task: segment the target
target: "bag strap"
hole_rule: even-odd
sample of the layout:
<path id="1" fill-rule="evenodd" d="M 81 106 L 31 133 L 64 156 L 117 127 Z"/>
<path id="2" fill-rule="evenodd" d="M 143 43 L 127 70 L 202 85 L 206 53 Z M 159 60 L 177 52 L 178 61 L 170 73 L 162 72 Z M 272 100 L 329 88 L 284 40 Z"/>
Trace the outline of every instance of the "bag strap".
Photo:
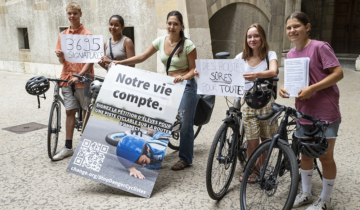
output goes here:
<path id="1" fill-rule="evenodd" d="M 267 54 L 266 58 L 267 66 L 267 70 L 269 70 L 269 58 Z"/>
<path id="2" fill-rule="evenodd" d="M 110 37 L 108 44 L 109 46 L 111 59 L 114 60 L 114 57 L 112 51 L 111 43 L 111 39 Z"/>
<path id="3" fill-rule="evenodd" d="M 170 55 L 167 62 L 166 73 L 168 76 L 168 71 L 170 67 L 171 60 L 174 54 L 180 46 L 182 40 L 180 41 L 179 42 L 174 49 Z"/>

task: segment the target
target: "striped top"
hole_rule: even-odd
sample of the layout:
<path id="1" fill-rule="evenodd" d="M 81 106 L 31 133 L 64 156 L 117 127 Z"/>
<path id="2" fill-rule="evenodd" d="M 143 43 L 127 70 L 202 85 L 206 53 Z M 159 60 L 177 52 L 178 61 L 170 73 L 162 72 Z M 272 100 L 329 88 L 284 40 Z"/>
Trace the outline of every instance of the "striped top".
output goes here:
<path id="1" fill-rule="evenodd" d="M 305 48 L 301 50 L 297 50 L 296 47 L 290 50 L 287 55 L 287 59 L 293 58 L 297 58 L 306 57 L 310 58 L 309 71 L 309 76 L 310 80 L 309 85 L 310 86 L 321 81 L 330 74 L 328 68 L 332 67 L 341 66 L 331 46 L 326 42 L 319 41 L 315 40 L 311 40 L 311 41 Z M 334 85 L 316 92 L 314 92 L 310 98 L 306 100 L 300 100 L 296 98 L 295 103 L 296 109 L 311 116 L 318 118 L 321 118 L 322 121 L 329 121 L 329 123 L 335 122 L 341 119 L 339 104 L 339 99 L 340 95 L 338 86 L 335 83 Z M 313 123 L 304 119 L 300 119 L 300 124 L 311 124 Z"/>

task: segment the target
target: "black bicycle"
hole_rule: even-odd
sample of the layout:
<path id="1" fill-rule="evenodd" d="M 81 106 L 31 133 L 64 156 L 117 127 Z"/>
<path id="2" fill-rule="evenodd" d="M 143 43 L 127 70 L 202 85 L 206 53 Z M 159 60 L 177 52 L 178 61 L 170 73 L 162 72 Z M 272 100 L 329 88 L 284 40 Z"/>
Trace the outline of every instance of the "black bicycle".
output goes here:
<path id="1" fill-rule="evenodd" d="M 272 111 L 268 116 L 257 117 L 261 120 L 266 120 L 272 118 L 270 124 L 284 112 L 278 131 L 272 139 L 264 140 L 255 150 L 250 157 L 245 167 L 243 180 L 247 180 L 251 176 L 256 179 L 256 183 L 252 184 L 245 181 L 241 182 L 240 201 L 241 209 L 262 209 L 266 208 L 273 209 L 291 209 L 295 199 L 298 189 L 300 157 L 298 147 L 298 141 L 294 136 L 290 145 L 288 135 L 288 126 L 293 125 L 293 121 L 303 118 L 312 122 L 314 126 L 314 131 L 309 133 L 305 132 L 305 135 L 312 137 L 312 141 L 317 138 L 320 142 L 325 141 L 325 132 L 329 122 L 321 122 L 320 120 L 300 112 L 295 109 L 274 103 L 272 103 Z M 322 137 L 314 136 L 322 130 Z M 317 166 L 315 158 L 315 165 L 321 177 L 321 172 Z M 289 123 L 289 116 L 294 120 Z"/>
<path id="2" fill-rule="evenodd" d="M 47 143 L 48 151 L 48 155 L 51 160 L 53 160 L 53 156 L 55 156 L 57 152 L 57 147 L 59 138 L 59 134 L 61 130 L 61 104 L 64 105 L 64 101 L 60 95 L 59 92 L 60 86 L 60 82 L 68 82 L 68 80 L 57 79 L 47 78 L 49 82 L 50 81 L 56 82 L 55 83 L 54 92 L 52 105 L 51 105 L 49 121 L 48 126 Z M 80 108 L 76 110 L 75 123 L 75 128 L 79 131 L 81 131 L 83 126 L 82 125 L 82 109 Z M 38 101 L 39 105 L 40 108 L 40 101 Z M 46 98 L 44 93 L 44 98 Z"/>
<path id="3" fill-rule="evenodd" d="M 244 138 L 245 129 L 243 123 L 241 108 L 241 98 L 235 98 L 234 101 L 233 106 L 229 108 L 226 112 L 227 117 L 223 120 L 224 122 L 218 130 L 214 138 L 209 154 L 206 173 L 206 184 L 208 193 L 211 198 L 215 200 L 219 200 L 224 196 L 232 181 L 238 159 L 240 162 L 241 170 L 242 172 L 247 161 L 247 142 Z M 264 85 L 271 89 L 273 85 L 273 81 L 278 81 L 277 77 L 272 78 L 257 79 L 258 83 Z"/>
<path id="4" fill-rule="evenodd" d="M 174 122 L 172 132 L 170 137 L 169 140 L 168 146 L 172 149 L 177 151 L 179 150 L 180 140 L 180 134 L 181 126 L 180 121 L 182 113 L 179 111 L 176 117 L 176 121 Z M 198 135 L 202 127 L 203 126 L 198 126 L 194 125 L 194 140 Z"/>

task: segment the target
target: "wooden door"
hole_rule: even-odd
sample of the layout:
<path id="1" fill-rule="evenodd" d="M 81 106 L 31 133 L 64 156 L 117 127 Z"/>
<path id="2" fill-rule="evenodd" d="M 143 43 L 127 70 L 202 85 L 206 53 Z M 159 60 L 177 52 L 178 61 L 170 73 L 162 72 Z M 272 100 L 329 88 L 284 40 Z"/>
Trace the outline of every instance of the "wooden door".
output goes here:
<path id="1" fill-rule="evenodd" d="M 333 29 L 332 41 L 332 45 L 336 53 L 360 53 L 360 0 L 336 0 L 335 7 L 335 13 Z"/>
<path id="2" fill-rule="evenodd" d="M 350 39 L 350 52 L 360 54 L 360 0 L 356 0 L 354 1 L 354 5 L 353 20 L 352 27 Z"/>

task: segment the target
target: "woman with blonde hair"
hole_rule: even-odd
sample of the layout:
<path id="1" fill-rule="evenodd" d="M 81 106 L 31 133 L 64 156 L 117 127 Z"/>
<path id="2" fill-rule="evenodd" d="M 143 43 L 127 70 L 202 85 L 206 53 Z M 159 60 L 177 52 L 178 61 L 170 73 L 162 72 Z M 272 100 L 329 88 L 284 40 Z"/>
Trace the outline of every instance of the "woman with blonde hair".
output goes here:
<path id="1" fill-rule="evenodd" d="M 243 59 L 245 63 L 245 70 L 243 75 L 245 79 L 245 90 L 247 91 L 251 89 L 254 84 L 254 80 L 258 78 L 267 78 L 276 77 L 278 69 L 277 60 L 277 54 L 273 51 L 269 51 L 269 46 L 267 42 L 265 32 L 262 26 L 258 23 L 254 23 L 247 28 L 244 40 L 244 50 L 234 58 L 237 59 Z M 270 120 L 260 120 L 256 117 L 267 115 L 271 112 L 271 103 L 274 102 L 274 98 L 272 97 L 269 103 L 265 107 L 258 109 L 252 108 L 245 103 L 242 109 L 246 139 L 248 143 L 247 154 L 248 159 L 252 153 L 259 144 L 259 139 L 263 141 L 275 135 L 278 129 L 277 121 L 275 121 L 270 125 Z M 256 178 L 258 175 L 255 171 L 247 181 L 250 182 L 256 182 Z M 242 174 L 238 179 L 242 182 Z M 264 84 L 263 89 L 267 88 Z"/>

